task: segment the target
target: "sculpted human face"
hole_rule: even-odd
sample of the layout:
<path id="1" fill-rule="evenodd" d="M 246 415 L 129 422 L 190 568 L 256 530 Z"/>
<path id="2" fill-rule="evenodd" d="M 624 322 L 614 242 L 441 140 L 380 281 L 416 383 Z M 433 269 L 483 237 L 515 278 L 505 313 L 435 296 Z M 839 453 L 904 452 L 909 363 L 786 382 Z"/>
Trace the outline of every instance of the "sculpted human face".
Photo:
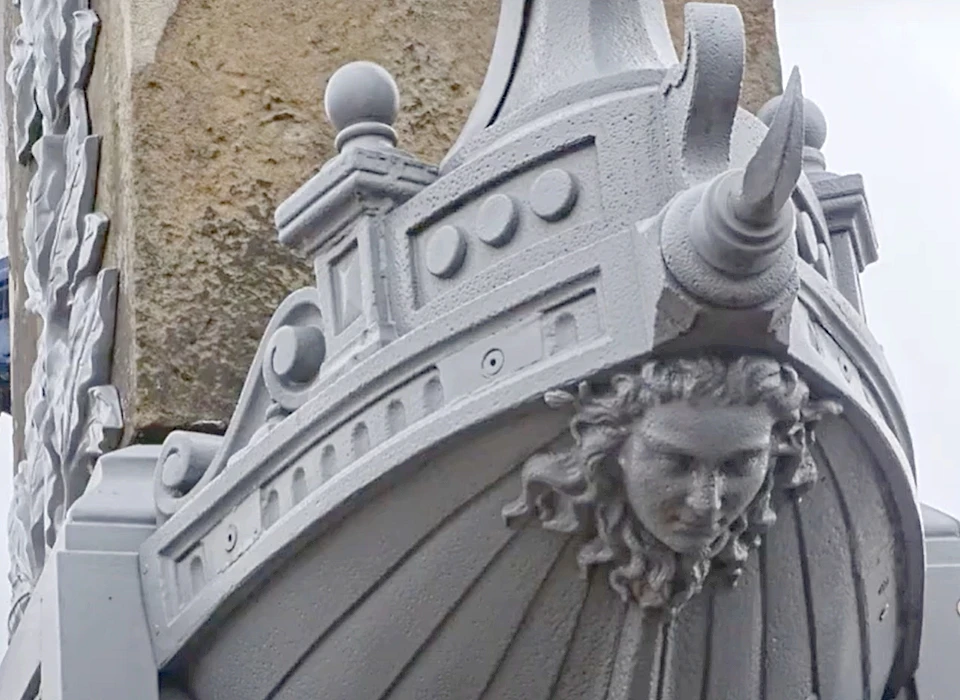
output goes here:
<path id="1" fill-rule="evenodd" d="M 619 455 L 627 497 L 640 523 L 657 539 L 678 553 L 697 553 L 710 546 L 750 504 L 762 486 L 771 463 L 771 435 L 775 420 L 766 406 L 722 406 L 678 401 L 653 407 L 635 424 Z"/>

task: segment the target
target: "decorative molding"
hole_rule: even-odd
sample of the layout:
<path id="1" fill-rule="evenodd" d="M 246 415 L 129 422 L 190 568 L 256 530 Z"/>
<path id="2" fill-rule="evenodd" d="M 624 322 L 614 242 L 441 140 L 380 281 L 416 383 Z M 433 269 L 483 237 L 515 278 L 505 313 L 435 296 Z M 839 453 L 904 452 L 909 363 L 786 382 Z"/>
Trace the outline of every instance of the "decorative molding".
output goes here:
<path id="1" fill-rule="evenodd" d="M 269 433 L 275 425 L 303 403 L 318 383 L 318 376 L 309 377 L 304 381 L 292 381 L 276 371 L 278 367 L 294 373 L 310 363 L 311 356 L 318 348 L 315 343 L 297 341 L 297 329 L 316 340 L 322 318 L 319 306 L 319 294 L 315 288 L 306 288 L 294 292 L 283 301 L 268 324 L 240 395 L 235 411 L 225 435 L 221 437 L 176 430 L 166 438 L 156 469 L 154 487 L 158 518 L 162 522 L 171 517 L 197 492 L 224 470 L 231 460 L 239 458 Z M 313 355 L 318 370 L 324 358 Z"/>
<path id="2" fill-rule="evenodd" d="M 55 542 L 69 507 L 82 494 L 98 456 L 117 446 L 123 428 L 119 395 L 110 380 L 118 275 L 116 268 L 100 269 L 108 224 L 107 216 L 93 210 L 101 139 L 91 133 L 85 93 L 100 21 L 87 0 L 13 0 L 21 13 L 21 23 L 16 32 L 7 79 L 13 94 L 15 150 L 19 164 L 36 168 L 28 189 L 23 237 L 26 309 L 43 319 L 25 407 L 24 460 L 18 465 L 8 525 L 13 600 L 7 628 L 15 630 L 51 547 Z"/>
<path id="3" fill-rule="evenodd" d="M 675 613 L 702 589 L 711 573 L 722 572 L 736 581 L 752 550 L 759 548 L 764 534 L 776 521 L 776 512 L 787 492 L 801 492 L 817 482 L 817 467 L 810 449 L 814 439 L 814 425 L 826 414 L 840 414 L 840 403 L 811 400 L 808 386 L 793 367 L 764 356 L 743 355 L 732 360 L 710 356 L 647 361 L 637 373 L 618 374 L 598 393 L 585 381 L 576 392 L 549 391 L 544 399 L 552 408 L 574 408 L 569 439 L 528 459 L 522 470 L 522 495 L 503 510 L 507 524 L 536 517 L 546 530 L 585 536 L 577 560 L 584 573 L 594 566 L 609 566 L 609 584 L 622 598 L 646 609 Z"/>

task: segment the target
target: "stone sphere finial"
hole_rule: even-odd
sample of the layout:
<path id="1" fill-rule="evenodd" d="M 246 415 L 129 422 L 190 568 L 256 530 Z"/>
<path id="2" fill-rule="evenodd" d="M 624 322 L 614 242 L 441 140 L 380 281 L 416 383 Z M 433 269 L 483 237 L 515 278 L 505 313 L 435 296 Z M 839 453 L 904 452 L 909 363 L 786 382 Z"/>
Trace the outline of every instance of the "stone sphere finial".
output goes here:
<path id="1" fill-rule="evenodd" d="M 385 144 L 391 146 L 396 145 L 396 135 L 393 126 L 399 111 L 399 93 L 395 80 L 388 71 L 379 65 L 368 61 L 357 61 L 345 65 L 336 71 L 328 81 L 325 92 L 325 108 L 328 119 L 338 131 L 336 146 L 341 152 L 348 141 L 365 142 L 372 146 Z"/>
<path id="2" fill-rule="evenodd" d="M 825 143 L 827 136 L 827 124 L 824 114 L 816 104 L 808 98 L 804 98 L 804 145 L 808 148 L 820 150 Z M 758 118 L 769 127 L 783 98 L 782 94 L 769 100 L 757 113 Z"/>

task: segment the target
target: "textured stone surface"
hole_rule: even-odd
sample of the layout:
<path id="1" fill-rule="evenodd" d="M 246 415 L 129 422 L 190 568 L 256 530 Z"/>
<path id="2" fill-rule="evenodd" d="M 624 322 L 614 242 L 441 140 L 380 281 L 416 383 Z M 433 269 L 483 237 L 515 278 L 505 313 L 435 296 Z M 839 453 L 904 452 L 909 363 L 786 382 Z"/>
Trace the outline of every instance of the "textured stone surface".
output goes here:
<path id="1" fill-rule="evenodd" d="M 271 220 L 273 209 L 333 154 L 333 132 L 322 112 L 323 81 L 340 65 L 359 58 L 379 62 L 394 74 L 401 90 L 400 147 L 436 163 L 453 142 L 469 112 L 484 75 L 496 25 L 499 2 L 450 0 L 290 0 L 279 5 L 246 0 L 163 0 L 92 3 L 104 21 L 90 93 L 93 124 L 104 137 L 97 206 L 112 219 L 105 263 L 122 268 L 114 380 L 123 395 L 128 439 L 153 440 L 172 429 L 209 421 L 215 431 L 228 420 L 265 324 L 286 292 L 312 282 L 311 268 L 278 245 Z M 781 87 L 771 0 L 740 0 L 749 36 L 744 105 L 755 110 Z M 676 42 L 682 47 L 682 3 L 668 0 L 668 13 Z M 34 342 L 20 336 L 17 349 Z"/>

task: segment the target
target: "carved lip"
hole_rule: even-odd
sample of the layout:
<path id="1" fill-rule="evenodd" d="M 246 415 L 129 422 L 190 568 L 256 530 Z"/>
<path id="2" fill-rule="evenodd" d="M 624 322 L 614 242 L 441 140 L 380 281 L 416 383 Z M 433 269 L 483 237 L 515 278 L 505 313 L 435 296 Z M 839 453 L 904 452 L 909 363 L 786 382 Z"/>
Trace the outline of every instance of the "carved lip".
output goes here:
<path id="1" fill-rule="evenodd" d="M 712 541 L 721 535 L 724 527 L 724 521 L 695 521 L 691 522 L 678 519 L 674 524 L 673 530 L 675 534 L 685 539 L 690 539 Z"/>

